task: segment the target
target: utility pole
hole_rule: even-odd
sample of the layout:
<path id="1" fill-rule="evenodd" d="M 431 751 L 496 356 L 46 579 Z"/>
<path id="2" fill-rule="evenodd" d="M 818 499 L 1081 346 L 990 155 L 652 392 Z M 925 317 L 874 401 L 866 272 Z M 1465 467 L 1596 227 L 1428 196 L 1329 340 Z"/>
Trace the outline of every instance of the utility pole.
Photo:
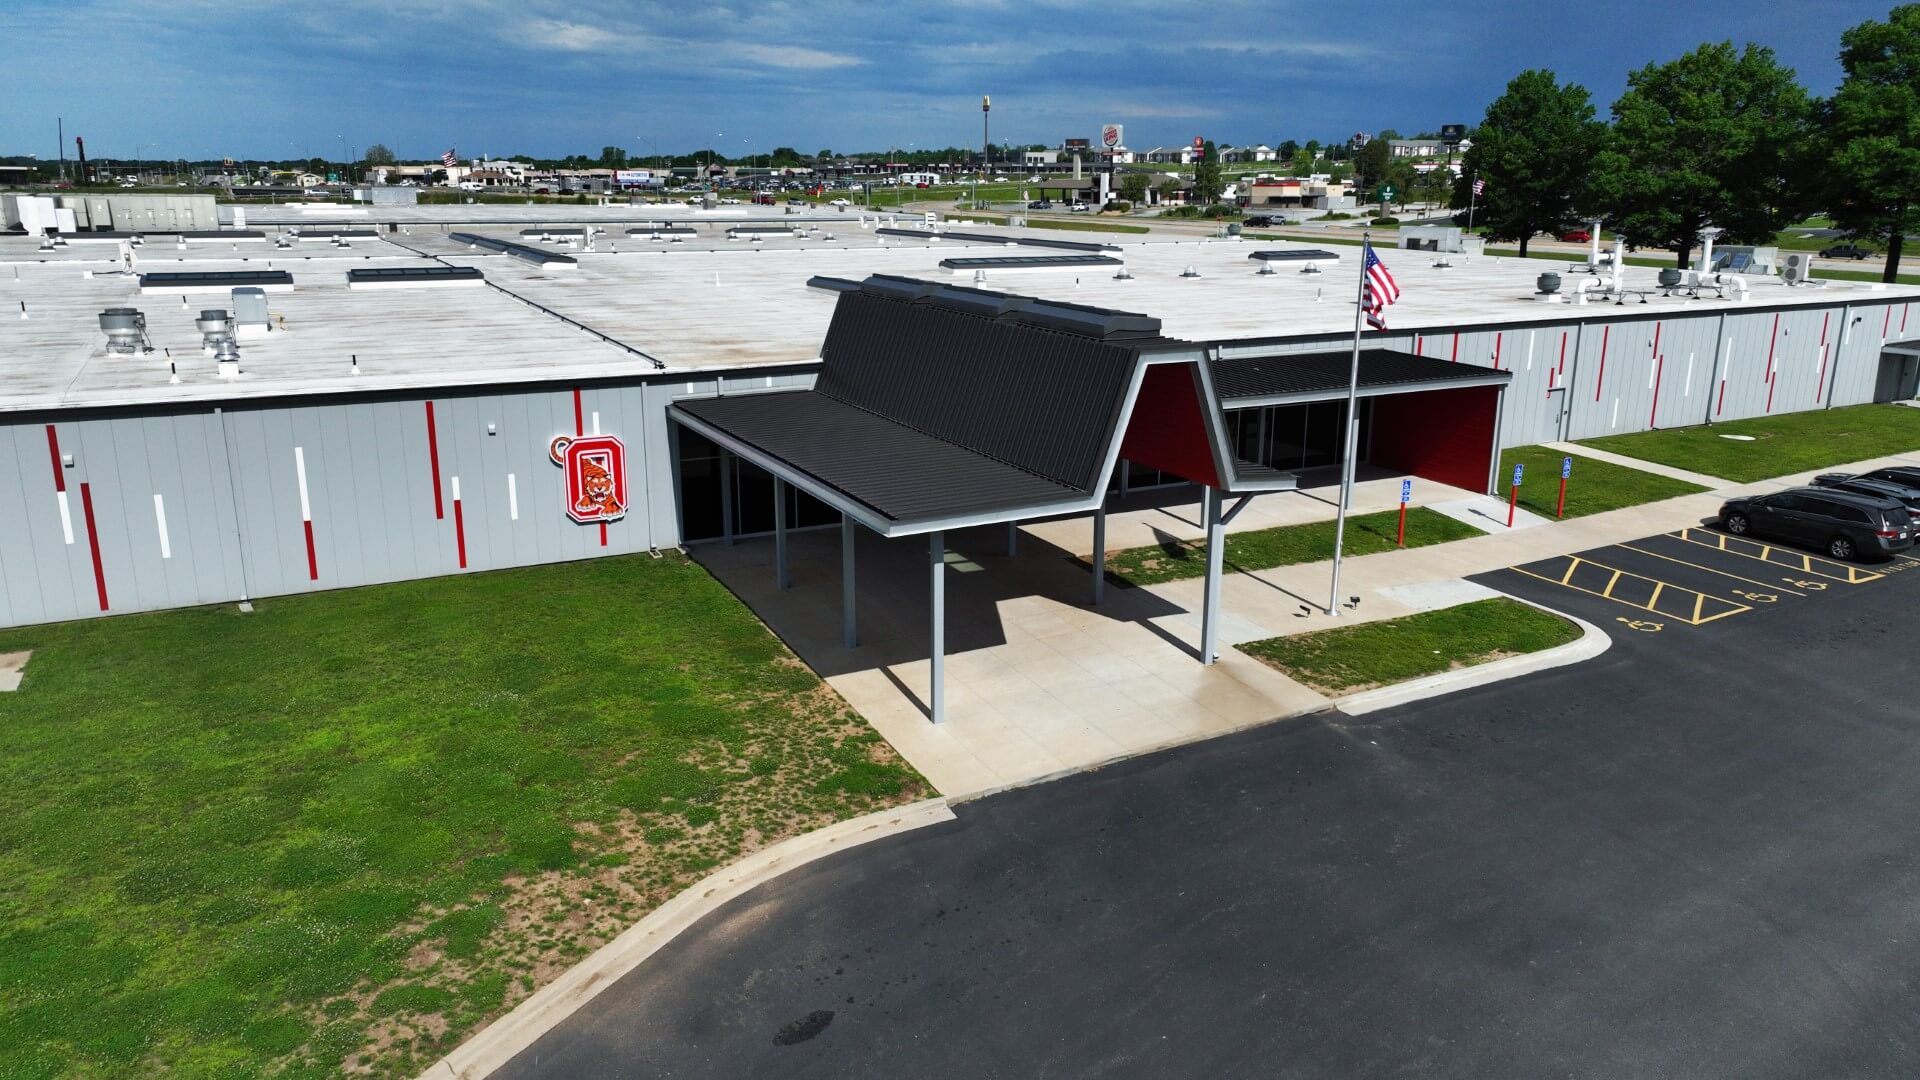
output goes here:
<path id="1" fill-rule="evenodd" d="M 57 134 L 59 153 L 59 177 L 62 184 L 67 180 L 66 163 L 64 151 L 64 129 L 63 118 L 57 118 Z"/>
<path id="2" fill-rule="evenodd" d="M 983 171 L 991 171 L 991 148 L 989 123 L 990 109 L 990 97 L 984 94 L 982 100 L 983 124 L 983 150 L 982 167 Z"/>

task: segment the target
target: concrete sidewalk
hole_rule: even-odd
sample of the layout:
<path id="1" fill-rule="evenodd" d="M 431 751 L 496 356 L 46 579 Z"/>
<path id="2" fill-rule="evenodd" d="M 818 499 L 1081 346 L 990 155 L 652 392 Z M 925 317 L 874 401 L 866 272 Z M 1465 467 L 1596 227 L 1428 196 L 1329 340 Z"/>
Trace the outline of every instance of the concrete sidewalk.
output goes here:
<path id="1" fill-rule="evenodd" d="M 1667 465 L 1602 450 L 1572 442 L 1550 442 L 1543 445 L 1560 453 L 1587 458 L 1655 474 L 1717 490 L 1734 486 L 1732 481 Z"/>
<path id="2" fill-rule="evenodd" d="M 927 718 L 929 616 L 924 539 L 886 541 L 865 533 L 858 540 L 861 647 L 841 645 L 838 531 L 812 531 L 791 536 L 792 588 L 774 587 L 770 539 L 697 546 L 693 552 L 941 791 L 957 797 L 1023 783 L 1325 707 L 1327 699 L 1231 647 L 1245 642 L 1433 610 L 1485 595 L 1460 581 L 1467 576 L 1699 524 L 1716 516 L 1725 495 L 1791 487 L 1816 474 L 1811 472 L 1510 531 L 1499 521 L 1486 536 L 1345 560 L 1338 616 L 1328 616 L 1330 562 L 1226 574 L 1223 583 L 1222 656 L 1212 667 L 1197 662 L 1203 580 L 1196 578 L 1140 588 L 1108 587 L 1104 606 L 1090 606 L 1091 517 L 1054 520 L 1022 527 L 1017 553 L 1009 556 L 1003 527 L 951 532 L 948 541 L 948 721 L 934 726 Z M 1189 501 L 1160 492 L 1108 516 L 1111 548 L 1200 535 Z M 1235 523 L 1237 530 L 1332 518 L 1332 502 L 1311 491 L 1259 497 Z M 1375 478 L 1358 484 L 1355 512 L 1397 506 L 1398 478 Z M 1920 461 L 1916 452 L 1834 467 L 1855 470 Z"/>

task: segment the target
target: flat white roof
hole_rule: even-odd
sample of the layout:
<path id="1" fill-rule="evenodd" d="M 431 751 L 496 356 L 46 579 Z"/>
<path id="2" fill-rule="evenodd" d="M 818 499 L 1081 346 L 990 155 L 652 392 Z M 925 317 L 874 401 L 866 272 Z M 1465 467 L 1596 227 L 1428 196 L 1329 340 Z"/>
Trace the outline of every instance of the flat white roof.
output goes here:
<path id="1" fill-rule="evenodd" d="M 834 294 L 805 284 L 815 275 L 855 280 L 879 272 L 1144 313 L 1161 318 L 1166 336 L 1201 341 L 1278 338 L 1351 332 L 1358 248 L 1328 247 L 1338 258 L 1306 274 L 1301 262 L 1279 262 L 1264 276 L 1251 251 L 1314 248 L 1311 242 L 1205 239 L 955 226 L 963 231 L 1007 238 L 1111 241 L 1130 276 L 1116 280 L 1112 266 L 987 270 L 981 279 L 938 266 L 948 256 L 1059 254 L 1051 248 L 879 235 L 850 219 L 829 222 L 801 239 L 782 232 L 757 241 L 727 239 L 725 228 L 705 228 L 678 243 L 626 236 L 622 225 L 583 251 L 578 243 L 530 244 L 575 257 L 575 266 L 546 267 L 452 242 L 448 231 L 476 231 L 523 243 L 519 226 L 419 226 L 342 248 L 310 240 L 293 246 L 149 243 L 138 250 L 140 271 L 284 269 L 296 279 L 294 291 L 267 295 L 279 330 L 241 343 L 242 378 L 222 379 L 202 350 L 193 319 L 200 309 L 230 306 L 221 295 L 140 295 L 135 278 L 116 274 L 119 253 L 113 245 L 77 244 L 46 254 L 25 236 L 0 236 L 0 411 L 178 402 L 647 374 L 660 369 L 683 372 L 815 361 L 834 308 Z M 1535 277 L 1565 262 L 1454 256 L 1441 268 L 1431 253 L 1381 249 L 1404 294 L 1388 315 L 1394 329 L 1603 319 L 1613 314 L 1739 310 L 1735 302 L 1652 297 L 1649 305 L 1579 307 L 1534 299 Z M 449 265 L 476 266 L 495 287 L 347 289 L 348 268 Z M 1824 288 L 1793 288 L 1762 278 L 1754 284 L 1749 305 L 1814 304 L 1894 296 L 1920 299 L 1920 288 L 1835 282 Z M 117 305 L 143 310 L 156 351 L 149 356 L 108 355 L 97 313 Z M 1629 286 L 1652 289 L 1656 270 L 1629 267 Z M 168 352 L 178 365 L 179 384 L 169 382 Z M 616 339 L 611 344 L 565 320 Z"/>

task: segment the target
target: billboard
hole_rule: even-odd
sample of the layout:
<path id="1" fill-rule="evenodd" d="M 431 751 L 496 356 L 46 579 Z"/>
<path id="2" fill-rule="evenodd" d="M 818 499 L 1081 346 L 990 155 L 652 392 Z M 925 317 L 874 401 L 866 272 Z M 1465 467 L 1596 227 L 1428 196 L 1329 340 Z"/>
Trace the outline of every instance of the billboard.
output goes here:
<path id="1" fill-rule="evenodd" d="M 1091 140 L 1082 138 L 1068 138 L 1063 141 L 1063 148 L 1068 151 L 1083 151 L 1091 148 Z"/>
<path id="2" fill-rule="evenodd" d="M 1109 151 L 1123 145 L 1123 126 L 1118 124 L 1108 124 L 1102 126 L 1100 140 L 1102 146 Z"/>
<path id="3" fill-rule="evenodd" d="M 634 186 L 655 186 L 656 182 L 650 170 L 615 170 L 615 182 L 621 187 Z"/>
<path id="4" fill-rule="evenodd" d="M 1456 145 L 1465 140 L 1466 126 L 1462 124 L 1446 124 L 1441 126 L 1440 133 L 1441 141 L 1450 145 Z"/>

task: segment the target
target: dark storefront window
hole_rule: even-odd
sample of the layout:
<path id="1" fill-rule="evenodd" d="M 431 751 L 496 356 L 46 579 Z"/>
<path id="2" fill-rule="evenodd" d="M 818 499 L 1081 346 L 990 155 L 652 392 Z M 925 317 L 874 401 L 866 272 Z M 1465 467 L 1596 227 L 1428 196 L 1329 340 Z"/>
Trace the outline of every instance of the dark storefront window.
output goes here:
<path id="1" fill-rule="evenodd" d="M 722 505 L 720 449 L 707 438 L 677 424 L 680 473 L 678 479 L 684 542 L 724 537 L 724 521 Z M 733 459 L 733 503 L 735 536 L 746 536 L 774 531 L 773 478 L 765 470 L 737 458 Z M 839 523 L 839 512 L 790 485 L 787 489 L 789 528 L 805 528 Z"/>

